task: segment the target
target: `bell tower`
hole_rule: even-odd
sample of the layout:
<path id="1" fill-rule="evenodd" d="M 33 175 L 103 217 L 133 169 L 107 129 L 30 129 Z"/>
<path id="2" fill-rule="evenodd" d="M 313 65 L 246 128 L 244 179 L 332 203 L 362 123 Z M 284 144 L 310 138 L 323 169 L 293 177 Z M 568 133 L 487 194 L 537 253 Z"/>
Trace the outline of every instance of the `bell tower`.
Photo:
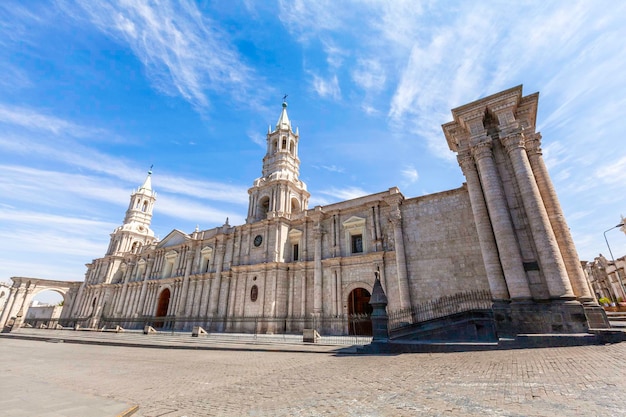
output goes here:
<path id="1" fill-rule="evenodd" d="M 298 129 L 294 132 L 287 113 L 287 103 L 283 100 L 281 113 L 274 130 L 270 127 L 266 136 L 267 146 L 266 154 L 263 160 L 262 176 L 254 181 L 253 187 L 249 188 L 249 207 L 247 219 L 247 223 L 253 223 L 271 217 L 290 217 L 308 208 L 308 202 L 310 195 L 306 189 L 306 185 L 298 179 L 300 162 L 298 155 L 299 134 Z"/>
<path id="2" fill-rule="evenodd" d="M 108 249 L 106 255 L 122 255 L 128 253 L 137 253 L 142 246 L 153 243 L 155 240 L 154 233 L 150 228 L 154 205 L 156 198 L 156 192 L 152 190 L 151 179 L 152 171 L 150 170 L 143 184 L 131 194 L 129 206 L 126 212 L 123 224 L 113 231 Z"/>

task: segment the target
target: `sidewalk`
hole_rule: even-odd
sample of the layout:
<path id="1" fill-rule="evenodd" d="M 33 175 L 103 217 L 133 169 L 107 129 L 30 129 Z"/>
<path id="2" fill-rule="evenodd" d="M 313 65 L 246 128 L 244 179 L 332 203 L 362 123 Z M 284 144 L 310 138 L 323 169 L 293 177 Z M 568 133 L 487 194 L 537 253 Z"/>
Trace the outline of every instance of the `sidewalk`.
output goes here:
<path id="1" fill-rule="evenodd" d="M 123 417 L 131 416 L 137 410 L 137 406 L 98 396 L 92 396 L 74 392 L 70 392 L 54 384 L 37 381 L 17 375 L 11 375 L 8 379 L 6 373 L 0 380 L 0 390 L 3 394 L 0 398 L 0 412 L 3 416 L 20 417 L 30 417 L 34 416 L 43 417 Z"/>
<path id="2" fill-rule="evenodd" d="M 113 331 L 28 329 L 22 328 L 8 333 L 0 333 L 0 337 L 61 343 L 71 343 L 116 346 L 170 349 L 219 350 L 250 351 L 275 351 L 299 353 L 356 353 L 356 347 L 367 344 L 371 341 L 371 337 L 323 337 L 315 344 L 302 342 L 302 335 L 265 335 L 216 333 L 192 337 L 190 332 L 162 332 L 144 335 L 142 331 L 125 331 L 117 333 Z"/>

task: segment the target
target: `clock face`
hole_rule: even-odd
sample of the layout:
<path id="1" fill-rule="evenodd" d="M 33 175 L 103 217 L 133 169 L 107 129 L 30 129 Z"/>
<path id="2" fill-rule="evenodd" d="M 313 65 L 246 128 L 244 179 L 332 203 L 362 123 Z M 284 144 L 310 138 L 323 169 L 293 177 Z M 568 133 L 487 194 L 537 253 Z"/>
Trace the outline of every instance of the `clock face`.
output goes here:
<path id="1" fill-rule="evenodd" d="M 257 235 L 254 239 L 254 245 L 257 247 L 261 245 L 263 239 L 261 235 Z"/>

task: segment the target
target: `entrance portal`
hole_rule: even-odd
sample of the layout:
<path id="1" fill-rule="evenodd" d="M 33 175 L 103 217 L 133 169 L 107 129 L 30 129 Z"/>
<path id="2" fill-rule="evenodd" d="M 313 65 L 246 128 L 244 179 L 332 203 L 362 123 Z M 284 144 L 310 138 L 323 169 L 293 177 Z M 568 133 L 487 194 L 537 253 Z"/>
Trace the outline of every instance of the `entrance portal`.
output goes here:
<path id="1" fill-rule="evenodd" d="M 161 293 L 158 300 L 157 308 L 155 316 L 161 318 L 167 316 L 168 306 L 169 308 L 170 294 L 170 290 L 166 288 Z M 159 321 L 154 323 L 154 327 L 163 327 L 164 323 L 163 321 Z"/>
<path id="2" fill-rule="evenodd" d="M 371 295 L 365 288 L 357 288 L 350 292 L 348 299 L 349 329 L 349 335 L 355 335 L 372 336 L 372 325 L 370 316 L 373 310 L 372 306 L 369 303 Z"/>

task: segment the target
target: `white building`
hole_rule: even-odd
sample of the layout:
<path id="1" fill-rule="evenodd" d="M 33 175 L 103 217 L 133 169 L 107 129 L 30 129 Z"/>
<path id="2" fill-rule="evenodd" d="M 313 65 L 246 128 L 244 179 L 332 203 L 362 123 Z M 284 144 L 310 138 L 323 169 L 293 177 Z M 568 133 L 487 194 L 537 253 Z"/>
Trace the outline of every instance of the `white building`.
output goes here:
<path id="1" fill-rule="evenodd" d="M 399 321 L 408 324 L 486 306 L 498 334 L 518 333 L 578 332 L 607 325 L 605 313 L 595 304 L 540 152 L 541 135 L 535 131 L 538 94 L 523 96 L 521 85 L 453 110 L 453 121 L 442 126 L 450 149 L 456 153 L 467 182 L 456 189 L 407 199 L 396 186 L 375 194 L 325 206 L 308 207 L 309 193 L 299 177 L 299 133 L 290 123 L 285 102 L 275 127 L 267 132 L 267 150 L 262 162 L 262 173 L 249 190 L 249 205 L 246 224 L 235 226 L 228 225 L 188 234 L 175 229 L 159 242 L 149 227 L 157 196 L 151 185 L 151 173 L 131 197 L 123 224 L 113 232 L 107 253 L 89 264 L 84 284 L 72 289 L 62 316 L 91 326 L 114 325 L 189 328 L 196 324 L 218 331 L 294 332 L 313 326 L 326 333 L 367 332 L 367 327 L 353 315 L 366 314 L 376 272 L 389 299 L 388 312 L 398 312 Z M 5 321 L 20 311 L 14 306 L 1 317 Z M 26 278 L 13 288 L 26 294 Z M 426 305 L 433 314 L 420 316 Z"/>

